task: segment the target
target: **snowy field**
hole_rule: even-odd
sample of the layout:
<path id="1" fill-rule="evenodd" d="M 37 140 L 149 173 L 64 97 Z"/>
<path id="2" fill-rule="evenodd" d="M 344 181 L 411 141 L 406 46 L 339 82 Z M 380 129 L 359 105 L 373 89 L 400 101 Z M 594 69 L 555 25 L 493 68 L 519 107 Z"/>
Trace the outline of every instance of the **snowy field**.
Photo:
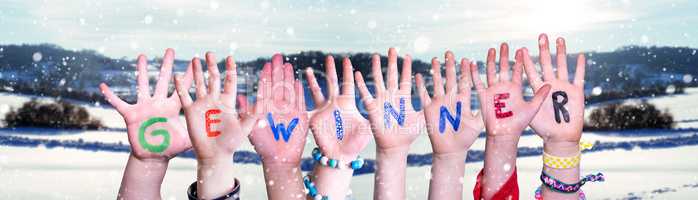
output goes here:
<path id="1" fill-rule="evenodd" d="M 127 157 L 126 153 L 86 151 L 59 147 L 50 149 L 43 147 L 36 148 L 0 146 L 0 199 L 114 199 L 118 189 Z M 604 151 L 584 154 L 582 169 L 584 174 L 602 172 L 608 177 L 606 183 L 593 183 L 585 186 L 584 190 L 590 199 L 633 199 L 637 197 L 644 199 L 694 199 L 698 194 L 698 155 L 698 146 L 683 146 L 672 148 L 643 150 L 641 149 Z M 90 113 L 100 118 L 105 125 L 116 130 L 104 131 L 67 131 L 51 129 L 0 129 L 0 135 L 12 135 L 38 139 L 98 141 L 110 143 L 128 143 L 125 133 L 119 130 L 125 128 L 123 121 L 116 111 L 107 106 L 82 103 Z M 698 128 L 698 89 L 688 88 L 685 94 L 646 99 L 661 109 L 667 109 L 673 114 L 679 128 Z M 176 158 L 171 161 L 162 187 L 164 199 L 185 199 L 185 188 L 196 178 L 196 160 L 185 158 Z M 252 164 L 236 164 L 235 168 L 242 183 L 242 198 L 247 199 L 265 199 L 265 192 L 261 166 Z M 518 164 L 521 199 L 532 199 L 533 190 L 539 183 L 538 177 L 542 164 L 539 156 L 519 158 Z M 429 177 L 429 166 L 407 168 L 408 199 L 426 199 Z M 605 133 L 585 133 L 582 140 L 608 142 L 635 141 L 646 141 L 659 138 L 672 137 L 696 133 L 696 131 L 686 131 L 666 136 L 665 132 L 631 137 Z M 352 190 L 354 199 L 371 199 L 373 188 L 373 173 L 353 177 Z M 0 117 L 12 107 L 19 107 L 24 102 L 29 100 L 31 96 L 0 93 Z M 471 199 L 475 176 L 482 166 L 482 161 L 466 164 L 466 177 L 464 181 L 464 198 Z M 411 154 L 424 154 L 432 152 L 427 135 L 422 135 L 411 147 Z M 520 143 L 520 147 L 539 147 L 543 144 L 536 135 L 522 136 Z M 375 144 L 371 143 L 362 154 L 365 158 L 374 158 Z M 309 157 L 311 149 L 315 146 L 310 136 L 303 157 Z M 471 149 L 484 150 L 484 139 L 480 138 Z M 240 150 L 254 151 L 249 142 L 245 142 Z"/>

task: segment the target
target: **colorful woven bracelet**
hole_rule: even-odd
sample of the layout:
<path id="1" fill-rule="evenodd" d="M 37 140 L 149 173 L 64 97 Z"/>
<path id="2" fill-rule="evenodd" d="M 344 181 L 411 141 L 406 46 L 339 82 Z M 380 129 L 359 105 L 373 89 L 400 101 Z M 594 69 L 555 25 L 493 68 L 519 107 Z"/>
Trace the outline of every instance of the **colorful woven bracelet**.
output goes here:
<path id="1" fill-rule="evenodd" d="M 351 169 L 356 170 L 360 168 L 364 165 L 364 159 L 359 157 L 355 160 L 346 163 L 341 161 L 342 160 L 328 158 L 321 153 L 319 148 L 314 148 L 312 152 L 312 156 L 315 161 L 321 165 L 333 168 L 344 169 Z"/>
<path id="2" fill-rule="evenodd" d="M 538 200 L 543 200 L 542 194 L 542 190 L 540 185 L 535 191 L 535 199 Z M 585 193 L 580 189 L 578 192 L 579 197 L 577 198 L 580 200 L 586 200 L 585 195 Z"/>
<path id="3" fill-rule="evenodd" d="M 580 151 L 580 153 L 575 156 L 569 157 L 559 157 L 551 155 L 545 152 L 543 152 L 543 162 L 545 166 L 552 168 L 560 169 L 564 169 L 573 168 L 579 166 L 579 164 L 581 160 L 581 151 L 586 149 L 590 149 L 593 147 L 593 143 L 583 141 L 579 143 Z"/>
<path id="4" fill-rule="evenodd" d="M 315 200 L 329 200 L 329 197 L 327 196 L 319 195 L 317 188 L 316 188 L 314 183 L 312 182 L 310 178 L 311 174 L 309 174 L 305 176 L 303 180 L 305 188 L 306 188 L 308 193 L 306 194 L 310 197 Z"/>
<path id="5" fill-rule="evenodd" d="M 540 178 L 543 184 L 549 188 L 553 191 L 563 193 L 572 193 L 576 192 L 587 182 L 603 182 L 605 179 L 602 173 L 588 175 L 584 177 L 578 182 L 574 184 L 570 184 L 564 183 L 558 180 L 542 171 Z"/>
<path id="6" fill-rule="evenodd" d="M 544 152 L 543 153 L 543 162 L 545 166 L 552 168 L 560 169 L 564 169 L 573 168 L 579 166 L 581 158 L 581 153 L 576 155 L 577 156 L 569 157 L 561 157 L 553 156 Z"/>

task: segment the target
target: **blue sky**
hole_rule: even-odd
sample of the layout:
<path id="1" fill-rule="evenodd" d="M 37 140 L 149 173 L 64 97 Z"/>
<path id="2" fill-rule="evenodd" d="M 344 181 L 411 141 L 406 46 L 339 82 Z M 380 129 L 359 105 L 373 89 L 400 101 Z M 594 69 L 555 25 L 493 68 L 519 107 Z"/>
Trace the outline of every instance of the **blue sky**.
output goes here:
<path id="1" fill-rule="evenodd" d="M 208 50 L 221 54 L 233 54 L 239 60 L 248 60 L 270 55 L 275 52 L 294 53 L 304 50 L 318 50 L 336 52 L 384 52 L 391 46 L 397 47 L 402 55 L 408 53 L 423 60 L 442 55 L 445 50 L 452 50 L 459 56 L 483 60 L 487 49 L 505 41 L 517 48 L 524 46 L 535 49 L 537 35 L 543 32 L 567 38 L 569 52 L 590 51 L 609 51 L 624 45 L 698 46 L 698 1 L 682 0 L 553 0 L 518 1 L 493 0 L 487 1 L 452 1 L 448 0 L 428 1 L 417 0 L 403 1 L 344 1 L 340 0 L 302 1 L 204 1 L 163 0 L 149 1 L 133 0 L 67 1 L 45 0 L 11 0 L 0 3 L 0 44 L 43 43 L 54 43 L 70 49 L 93 49 L 112 57 L 135 57 L 139 52 L 151 56 L 160 56 L 166 47 L 176 48 L 178 58 L 187 59 L 195 55 L 201 55 Z"/>

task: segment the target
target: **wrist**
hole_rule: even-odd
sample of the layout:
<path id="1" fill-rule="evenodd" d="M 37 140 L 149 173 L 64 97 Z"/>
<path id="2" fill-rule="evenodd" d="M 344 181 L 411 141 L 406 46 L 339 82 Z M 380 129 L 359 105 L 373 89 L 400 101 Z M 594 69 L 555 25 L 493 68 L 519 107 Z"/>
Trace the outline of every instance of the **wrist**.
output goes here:
<path id="1" fill-rule="evenodd" d="M 153 167 L 161 165 L 165 165 L 165 166 L 169 163 L 169 159 L 159 158 L 139 158 L 135 156 L 133 152 L 132 151 L 129 155 L 129 160 L 134 162 L 134 164 L 141 166 Z"/>
<path id="2" fill-rule="evenodd" d="M 119 190 L 118 197 L 124 199 L 141 198 L 152 199 L 156 199 L 160 198 L 160 190 L 169 162 L 165 159 L 142 159 L 138 158 L 132 154 L 130 154 L 128 160 L 123 176 L 120 189 Z M 149 173 L 143 173 L 144 171 Z"/>
<path id="3" fill-rule="evenodd" d="M 455 160 L 462 161 L 464 162 L 467 156 L 468 151 L 466 150 L 467 151 L 463 151 L 444 153 L 434 153 L 432 154 L 433 160 L 433 162 L 444 161 L 451 161 Z"/>
<path id="4" fill-rule="evenodd" d="M 578 155 L 580 152 L 579 141 L 565 141 L 557 142 L 545 141 L 544 144 L 544 152 L 551 155 L 555 156 L 564 157 L 569 157 Z"/>
<path id="5" fill-rule="evenodd" d="M 510 145 L 517 146 L 519 141 L 520 136 L 516 135 L 487 135 L 486 138 L 486 142 L 488 143 L 497 144 L 498 146 L 503 145 Z"/>
<path id="6" fill-rule="evenodd" d="M 298 168 L 300 165 L 300 163 L 290 162 L 268 162 L 262 161 L 262 166 L 263 168 L 276 169 L 289 169 Z"/>
<path id="7" fill-rule="evenodd" d="M 377 157 L 378 155 L 385 156 L 392 156 L 390 157 L 398 156 L 402 156 L 406 157 L 408 153 L 409 149 L 409 146 L 398 146 L 400 147 L 382 148 L 377 148 L 376 151 Z"/>
<path id="8" fill-rule="evenodd" d="M 198 166 L 201 168 L 201 167 L 205 167 L 224 166 L 232 166 L 233 162 L 232 158 L 234 157 L 231 155 L 227 155 L 225 156 L 217 156 L 209 158 L 197 159 Z"/>

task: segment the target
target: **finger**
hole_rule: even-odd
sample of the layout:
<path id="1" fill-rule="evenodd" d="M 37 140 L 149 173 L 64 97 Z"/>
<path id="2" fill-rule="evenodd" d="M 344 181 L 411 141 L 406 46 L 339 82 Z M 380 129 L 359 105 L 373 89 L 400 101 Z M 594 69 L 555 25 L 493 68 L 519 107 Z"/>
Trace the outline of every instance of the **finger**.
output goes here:
<path id="1" fill-rule="evenodd" d="M 354 82 L 353 67 L 349 58 L 345 57 L 343 60 L 343 83 L 341 87 L 342 93 L 344 95 L 352 96 L 352 98 L 355 94 Z"/>
<path id="2" fill-rule="evenodd" d="M 585 80 L 584 81 L 585 75 L 586 60 L 583 53 L 580 53 L 577 59 L 577 63 L 574 81 L 574 84 L 578 86 L 583 88 Z"/>
<path id="3" fill-rule="evenodd" d="M 547 84 L 545 84 L 536 92 L 534 96 L 529 103 L 529 106 L 532 108 L 536 108 L 534 109 L 529 109 L 534 113 L 533 116 L 536 113 L 544 101 L 548 94 L 551 88 L 551 86 Z"/>
<path id="4" fill-rule="evenodd" d="M 192 62 L 189 62 L 186 71 L 184 75 L 178 75 L 175 79 L 175 87 L 177 92 L 176 92 L 183 106 L 184 106 L 188 107 L 193 101 L 189 92 L 192 85 L 193 77 L 193 69 Z"/>
<path id="5" fill-rule="evenodd" d="M 172 78 L 172 71 L 174 59 L 174 50 L 170 48 L 168 48 L 165 53 L 161 67 L 161 71 L 160 72 L 158 81 L 156 85 L 154 96 L 159 97 L 166 97 L 168 92 L 169 86 L 169 82 Z"/>
<path id="6" fill-rule="evenodd" d="M 282 102 L 284 98 L 288 93 L 285 88 L 286 86 L 284 83 L 283 56 L 277 53 L 273 55 L 271 65 L 271 86 L 273 91 L 269 91 L 278 95 L 274 95 L 270 98 L 272 98 L 274 102 Z"/>
<path id="7" fill-rule="evenodd" d="M 257 102 L 255 106 L 254 110 L 249 106 L 249 102 L 245 96 L 243 95 L 238 95 L 237 98 L 239 102 L 238 103 L 240 106 L 240 110 L 243 112 L 239 112 L 239 116 L 243 119 L 242 122 L 241 127 L 246 130 L 244 130 L 240 131 L 246 133 L 245 137 L 249 136 L 249 135 L 251 131 L 250 130 L 258 120 L 261 115 L 262 114 L 256 113 L 252 113 L 255 111 L 260 112 L 262 112 L 262 109 L 258 107 L 263 103 Z"/>
<path id="8" fill-rule="evenodd" d="M 537 71 L 536 66 L 531 59 L 529 53 L 528 49 L 524 47 L 522 50 L 522 55 L 523 63 L 526 75 L 530 85 L 533 87 L 534 91 L 541 86 L 542 82 L 542 81 L 539 76 Z"/>
<path id="9" fill-rule="evenodd" d="M 250 115 L 246 115 L 244 119 L 242 120 L 241 127 L 242 129 L 244 129 L 239 132 L 243 132 L 243 137 L 249 137 L 251 133 L 251 131 L 250 131 L 257 122 L 261 115 L 262 114 L 252 114 Z"/>
<path id="10" fill-rule="evenodd" d="M 183 107 L 189 107 L 192 103 L 193 101 L 189 93 L 189 89 L 191 86 L 191 77 L 192 75 L 189 68 L 187 75 L 186 73 L 183 77 L 182 75 L 177 75 L 174 82 L 177 95 L 179 96 L 178 98 Z"/>
<path id="11" fill-rule="evenodd" d="M 473 84 L 472 84 L 470 72 L 470 66 L 471 62 L 467 59 L 463 58 L 461 61 L 460 66 L 461 75 L 458 81 L 458 83 L 459 93 L 463 94 L 467 93 L 469 94 Z"/>
<path id="12" fill-rule="evenodd" d="M 335 63 L 333 57 L 331 56 L 327 56 L 326 58 L 325 65 L 326 75 L 326 79 L 328 87 L 328 96 L 336 96 L 339 94 L 338 85 L 338 81 Z"/>
<path id="13" fill-rule="evenodd" d="M 266 86 L 260 87 L 259 87 L 255 103 L 254 108 L 248 108 L 249 112 L 249 116 L 253 116 L 255 117 L 255 121 L 261 116 L 262 116 L 265 111 L 266 110 L 262 107 L 267 105 L 265 103 L 266 99 L 264 98 L 268 98 L 268 94 L 266 94 L 267 92 L 271 90 L 270 85 L 271 85 L 270 81 L 264 81 Z M 270 68 L 269 71 L 271 70 Z"/>
<path id="14" fill-rule="evenodd" d="M 494 48 L 490 48 L 488 51 L 487 59 L 486 64 L 486 75 L 488 86 L 489 88 L 497 82 L 496 69 L 495 63 L 496 51 Z"/>
<path id="15" fill-rule="evenodd" d="M 446 72 L 446 84 L 445 89 L 446 87 L 446 93 L 456 92 L 456 86 L 457 88 L 456 81 L 456 80 L 455 59 L 453 54 L 451 51 L 447 51 L 445 55 L 446 63 L 446 68 L 445 66 Z"/>
<path id="16" fill-rule="evenodd" d="M 399 89 L 403 91 L 408 94 L 411 94 L 411 87 L 412 79 L 411 81 L 412 76 L 411 71 L 412 73 L 412 59 L 410 55 L 406 55 L 403 59 L 403 63 L 399 86 Z"/>
<path id="17" fill-rule="evenodd" d="M 569 81 L 568 74 L 567 60 L 566 49 L 566 43 L 564 39 L 564 38 L 559 37 L 561 38 L 557 38 L 556 43 L 556 51 L 557 69 L 558 79 L 563 80 L 567 82 Z"/>
<path id="18" fill-rule="evenodd" d="M 272 70 L 271 63 L 266 63 L 263 67 L 258 84 L 258 88 L 256 101 L 255 108 L 263 106 L 272 106 L 270 105 L 264 105 L 265 102 L 262 100 L 266 100 L 267 98 L 271 99 L 272 81 Z"/>
<path id="19" fill-rule="evenodd" d="M 541 65 L 543 72 L 543 80 L 546 81 L 552 80 L 555 78 L 552 66 L 551 56 L 550 54 L 549 43 L 548 38 L 546 34 L 541 34 L 539 37 L 539 60 L 540 58 Z"/>
<path id="20" fill-rule="evenodd" d="M 302 113 L 306 113 L 307 111 L 305 100 L 304 90 L 302 84 L 299 80 L 296 80 L 294 86 L 295 84 L 295 89 L 297 97 L 297 104 L 296 108 Z"/>
<path id="21" fill-rule="evenodd" d="M 480 78 L 479 72 L 477 64 L 473 62 L 473 63 L 470 64 L 470 68 L 472 81 L 474 86 L 478 92 L 478 95 L 482 95 L 482 91 L 483 93 L 485 88 L 483 84 L 483 83 Z"/>
<path id="22" fill-rule="evenodd" d="M 306 75 L 309 86 L 313 100 L 316 105 L 323 103 L 325 99 L 323 95 L 320 87 L 318 83 L 314 74 L 314 70 L 310 67 L 306 69 Z"/>
<path id="23" fill-rule="evenodd" d="M 205 86 L 201 63 L 199 58 L 195 57 L 191 62 L 192 62 L 193 68 L 193 74 L 196 87 L 196 95 L 197 99 L 205 97 L 207 92 L 206 91 L 206 86 Z"/>
<path id="24" fill-rule="evenodd" d="M 99 87 L 102 93 L 105 97 L 108 102 L 118 111 L 121 112 L 125 110 L 129 105 L 129 104 L 125 102 L 112 92 L 111 90 L 106 83 L 101 83 Z"/>
<path id="25" fill-rule="evenodd" d="M 364 104 L 373 100 L 373 98 L 370 93 L 360 72 L 356 71 L 355 74 L 356 84 L 359 89 L 359 92 L 362 102 L 364 102 Z"/>
<path id="26" fill-rule="evenodd" d="M 424 107 L 430 104 L 430 99 L 426 89 L 425 82 L 422 75 L 419 72 L 416 76 L 416 81 L 417 89 L 419 94 L 420 100 L 422 104 L 422 109 L 424 109 Z"/>
<path id="27" fill-rule="evenodd" d="M 397 58 L 397 53 L 395 49 L 393 48 L 389 48 L 388 55 L 388 63 L 387 84 L 387 89 L 392 91 L 393 90 L 397 90 L 398 88 L 398 79 Z"/>
<path id="28" fill-rule="evenodd" d="M 460 62 L 460 66 L 461 76 L 459 77 L 458 84 L 458 94 L 462 99 L 465 104 L 465 110 L 470 110 L 470 96 L 472 88 L 473 83 L 472 83 L 470 75 L 470 61 L 467 59 L 463 58 Z"/>
<path id="29" fill-rule="evenodd" d="M 513 83 L 520 84 L 522 83 L 523 63 L 524 63 L 523 58 L 523 54 L 521 49 L 517 49 L 515 53 L 515 62 L 513 68 L 512 76 L 511 80 Z"/>
<path id="30" fill-rule="evenodd" d="M 246 115 L 250 114 L 250 111 L 249 102 L 246 96 L 241 94 L 236 96 L 237 109 L 238 113 L 242 115 L 244 114 Z"/>
<path id="31" fill-rule="evenodd" d="M 237 94 L 237 66 L 232 56 L 228 56 L 225 61 L 226 70 L 223 94 Z"/>
<path id="32" fill-rule="evenodd" d="M 147 60 L 145 56 L 140 54 L 137 60 L 137 82 L 138 86 L 137 90 L 138 98 L 140 99 L 150 97 L 149 79 L 147 69 Z"/>
<path id="33" fill-rule="evenodd" d="M 510 79 L 509 75 L 510 71 L 509 60 L 509 48 L 507 43 L 502 43 L 500 46 L 500 58 L 499 63 L 500 67 L 499 74 L 499 81 L 509 81 Z"/>
<path id="34" fill-rule="evenodd" d="M 299 94 L 295 92 L 294 91 L 294 83 L 296 79 L 295 76 L 295 72 L 293 66 L 289 63 L 285 63 L 284 66 L 284 86 L 285 84 L 284 90 L 286 94 L 286 96 L 284 97 L 287 102 L 291 103 L 298 103 L 293 101 L 296 100 L 296 96 L 294 96 Z"/>
<path id="35" fill-rule="evenodd" d="M 377 53 L 372 56 L 372 62 L 371 60 L 372 66 L 372 75 L 374 80 L 374 84 L 376 93 L 377 94 L 383 93 L 385 90 L 385 85 L 384 85 L 382 73 L 381 68 L 380 57 Z"/>
<path id="36" fill-rule="evenodd" d="M 434 57 L 431 62 L 432 68 L 433 89 L 433 94 L 435 97 L 438 96 L 443 96 L 444 94 L 443 82 L 441 74 L 441 69 L 440 63 L 436 57 Z"/>
<path id="37" fill-rule="evenodd" d="M 211 52 L 207 52 L 205 56 L 206 57 L 205 59 L 207 64 L 209 77 L 208 78 L 208 90 L 209 88 L 208 94 L 213 96 L 213 99 L 218 99 L 220 95 L 220 73 L 216 62 L 215 55 L 215 54 Z"/>

